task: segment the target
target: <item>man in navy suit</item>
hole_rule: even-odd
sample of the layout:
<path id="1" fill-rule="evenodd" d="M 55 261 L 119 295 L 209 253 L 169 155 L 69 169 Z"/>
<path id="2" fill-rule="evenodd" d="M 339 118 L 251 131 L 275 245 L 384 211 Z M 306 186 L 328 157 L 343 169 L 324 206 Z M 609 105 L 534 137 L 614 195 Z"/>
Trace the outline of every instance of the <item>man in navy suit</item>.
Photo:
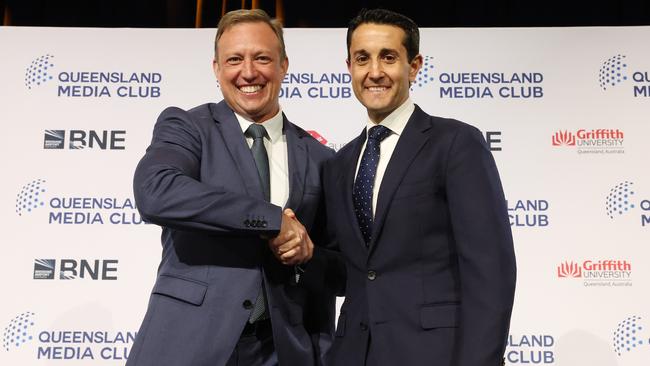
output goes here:
<path id="1" fill-rule="evenodd" d="M 417 25 L 406 16 L 380 9 L 362 11 L 349 25 L 347 36 L 348 57 L 347 62 L 355 96 L 367 108 L 368 120 L 361 134 L 339 151 L 334 159 L 326 163 L 324 176 L 328 221 L 347 264 L 346 298 L 340 312 L 330 364 L 338 366 L 410 366 L 425 365 L 448 366 L 500 366 L 507 338 L 515 288 L 516 265 L 505 200 L 495 162 L 479 130 L 459 121 L 430 116 L 409 99 L 409 89 L 423 63 L 419 50 L 419 33 Z"/>
<path id="2" fill-rule="evenodd" d="M 284 117 L 278 102 L 280 86 L 288 67 L 281 25 L 261 10 L 242 10 L 226 14 L 219 23 L 215 43 L 214 69 L 225 101 L 201 105 L 187 111 L 173 107 L 162 112 L 154 128 L 152 143 L 136 169 L 134 180 L 135 198 L 143 219 L 162 226 L 162 258 L 146 314 L 127 362 L 128 366 L 237 366 L 266 365 L 301 366 L 318 365 L 331 345 L 334 321 L 334 296 L 327 293 L 322 269 L 328 260 L 313 243 L 319 244 L 324 217 L 321 177 L 322 164 L 334 153 Z"/>

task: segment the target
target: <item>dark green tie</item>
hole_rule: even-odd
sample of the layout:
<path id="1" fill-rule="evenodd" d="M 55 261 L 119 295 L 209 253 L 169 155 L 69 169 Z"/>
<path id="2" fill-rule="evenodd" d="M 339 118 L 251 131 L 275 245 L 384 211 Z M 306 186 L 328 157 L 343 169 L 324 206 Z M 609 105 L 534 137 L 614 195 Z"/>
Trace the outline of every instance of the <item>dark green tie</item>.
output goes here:
<path id="1" fill-rule="evenodd" d="M 247 128 L 245 135 L 253 138 L 253 143 L 251 149 L 258 171 L 265 200 L 270 202 L 270 174 L 268 158 L 263 139 L 267 134 L 264 126 L 254 123 Z M 260 289 L 252 311 L 249 317 L 249 322 L 252 323 L 258 320 L 265 319 L 268 317 L 266 310 L 265 299 L 265 292 L 263 282 Z"/>
<path id="2" fill-rule="evenodd" d="M 270 201 L 270 174 L 268 156 L 264 144 L 264 138 L 267 134 L 264 126 L 254 123 L 250 125 L 246 131 L 246 135 L 253 138 L 253 143 L 251 149 L 257 167 L 264 196 L 267 201 Z"/>

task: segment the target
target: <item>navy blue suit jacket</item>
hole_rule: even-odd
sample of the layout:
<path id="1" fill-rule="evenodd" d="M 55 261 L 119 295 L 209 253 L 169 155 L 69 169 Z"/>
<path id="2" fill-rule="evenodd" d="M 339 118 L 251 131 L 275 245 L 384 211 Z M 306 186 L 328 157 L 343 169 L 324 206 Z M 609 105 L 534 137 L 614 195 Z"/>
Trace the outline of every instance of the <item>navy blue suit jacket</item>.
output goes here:
<path id="1" fill-rule="evenodd" d="M 266 289 L 276 351 L 281 365 L 306 366 L 320 364 L 322 356 L 330 346 L 333 329 L 334 296 L 325 296 L 320 287 L 324 282 L 318 275 L 318 249 L 307 268 L 305 281 L 295 282 L 293 267 L 281 265 L 272 255 L 261 235 L 272 236 L 280 231 L 282 209 L 264 200 L 258 173 L 253 157 L 234 114 L 224 101 L 217 104 L 205 104 L 188 111 L 172 107 L 162 112 L 154 129 L 152 142 L 137 168 L 134 177 L 135 200 L 142 216 L 147 221 L 162 226 L 162 258 L 146 314 L 127 362 L 128 366 L 163 365 L 194 366 L 220 366 L 227 362 L 250 315 L 250 303 L 254 302 L 263 280 Z M 322 203 L 321 172 L 324 161 L 333 155 L 333 151 L 319 143 L 306 132 L 291 123 L 284 117 L 283 130 L 287 140 L 290 193 L 286 207 L 292 208 L 318 246 L 325 212 Z"/>
<path id="2" fill-rule="evenodd" d="M 458 121 L 429 116 L 416 106 L 390 159 L 379 190 L 372 240 L 368 249 L 364 244 L 353 209 L 352 191 L 357 161 L 366 137 L 365 131 L 339 151 L 334 159 L 327 163 L 324 173 L 328 220 L 347 264 L 346 298 L 341 310 L 329 364 L 339 366 L 393 366 L 397 365 L 476 366 L 500 366 L 507 338 L 514 294 L 516 271 L 513 245 L 505 201 L 495 162 L 480 132 L 475 128 Z M 366 351 L 370 336 L 370 348 Z"/>

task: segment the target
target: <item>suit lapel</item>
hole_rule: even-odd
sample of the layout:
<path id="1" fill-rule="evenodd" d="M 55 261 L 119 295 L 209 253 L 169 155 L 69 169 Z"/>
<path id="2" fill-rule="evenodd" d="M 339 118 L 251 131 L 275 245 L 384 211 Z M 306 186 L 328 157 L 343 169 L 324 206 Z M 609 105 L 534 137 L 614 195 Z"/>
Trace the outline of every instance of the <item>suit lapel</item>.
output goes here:
<path id="1" fill-rule="evenodd" d="M 241 177 L 242 177 L 247 194 L 264 200 L 259 174 L 254 159 L 245 139 L 238 121 L 233 112 L 223 100 L 219 103 L 211 106 L 212 115 L 223 137 L 224 142 L 229 152 L 233 159 Z"/>
<path id="2" fill-rule="evenodd" d="M 395 192 L 418 152 L 430 137 L 424 132 L 431 128 L 429 117 L 417 106 L 406 125 L 401 135 L 390 159 L 382 180 L 378 195 L 377 204 L 373 226 L 373 231 L 370 249 L 373 250 L 380 234 L 389 207 Z"/>
<path id="3" fill-rule="evenodd" d="M 343 173 L 339 176 L 339 180 L 337 182 L 337 186 L 342 188 L 343 193 L 344 211 L 348 215 L 346 222 L 350 222 L 355 237 L 360 245 L 365 249 L 366 249 L 365 243 L 359 227 L 353 204 L 353 187 L 356 174 L 356 168 L 359 157 L 361 153 L 361 149 L 366 138 L 366 129 L 364 128 L 359 136 L 350 142 L 351 147 L 341 159 L 344 163 Z"/>
<path id="4" fill-rule="evenodd" d="M 283 113 L 283 130 L 286 138 L 288 159 L 289 189 L 289 197 L 285 207 L 292 208 L 295 212 L 300 206 L 304 192 L 304 187 L 306 176 L 308 157 L 307 146 L 302 136 L 293 124 L 291 124 Z"/>

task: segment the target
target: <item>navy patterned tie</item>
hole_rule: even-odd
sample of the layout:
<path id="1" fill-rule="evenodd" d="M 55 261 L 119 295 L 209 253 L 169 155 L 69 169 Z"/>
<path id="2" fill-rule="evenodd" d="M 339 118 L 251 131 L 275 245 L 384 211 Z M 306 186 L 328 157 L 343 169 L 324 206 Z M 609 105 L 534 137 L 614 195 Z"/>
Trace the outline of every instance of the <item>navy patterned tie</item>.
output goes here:
<path id="1" fill-rule="evenodd" d="M 372 202 L 375 179 L 380 153 L 380 145 L 381 141 L 391 134 L 391 130 L 380 124 L 369 129 L 368 136 L 365 148 L 358 170 L 353 189 L 353 200 L 355 211 L 360 229 L 367 247 L 372 239 L 373 221 Z"/>
<path id="2" fill-rule="evenodd" d="M 253 123 L 248 128 L 245 133 L 245 135 L 253 138 L 253 143 L 251 149 L 260 177 L 262 188 L 266 201 L 270 201 L 270 172 L 267 152 L 266 151 L 263 140 L 267 133 L 265 127 L 259 124 Z M 268 313 L 266 310 L 266 305 L 264 284 L 262 283 L 249 318 L 250 323 L 268 318 Z"/>

